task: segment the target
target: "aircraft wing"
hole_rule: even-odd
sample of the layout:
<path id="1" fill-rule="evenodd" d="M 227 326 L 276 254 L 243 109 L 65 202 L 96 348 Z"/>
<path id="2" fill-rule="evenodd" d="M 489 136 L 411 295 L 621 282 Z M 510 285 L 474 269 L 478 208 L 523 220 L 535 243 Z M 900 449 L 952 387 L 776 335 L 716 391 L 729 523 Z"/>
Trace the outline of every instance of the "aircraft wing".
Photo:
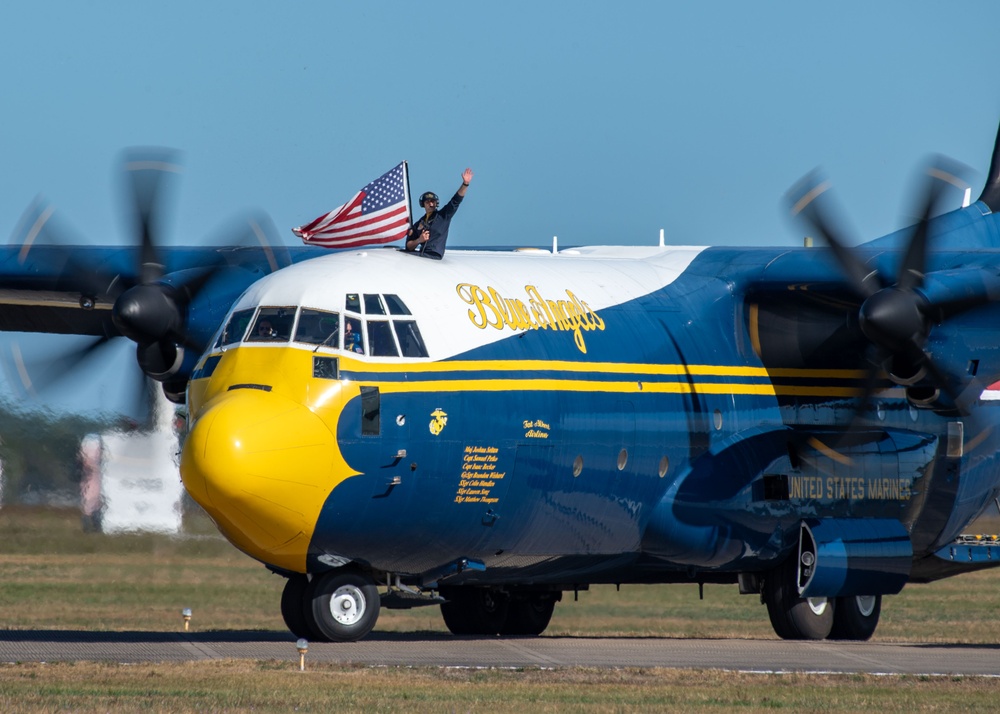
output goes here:
<path id="1" fill-rule="evenodd" d="M 70 246 L 50 244 L 31 246 L 9 246 L 0 248 L 0 331 L 85 335 L 111 337 L 122 335 L 111 319 L 114 302 L 125 291 L 141 282 L 141 246 Z M 159 283 L 174 288 L 178 293 L 191 292 L 188 282 L 202 280 L 196 295 L 189 295 L 189 303 L 212 304 L 211 314 L 224 312 L 249 284 L 279 267 L 316 255 L 315 248 L 275 249 L 268 247 L 177 247 L 159 249 Z M 199 334 L 214 330 L 218 323 L 208 315 L 199 315 L 189 310 L 190 328 Z"/>

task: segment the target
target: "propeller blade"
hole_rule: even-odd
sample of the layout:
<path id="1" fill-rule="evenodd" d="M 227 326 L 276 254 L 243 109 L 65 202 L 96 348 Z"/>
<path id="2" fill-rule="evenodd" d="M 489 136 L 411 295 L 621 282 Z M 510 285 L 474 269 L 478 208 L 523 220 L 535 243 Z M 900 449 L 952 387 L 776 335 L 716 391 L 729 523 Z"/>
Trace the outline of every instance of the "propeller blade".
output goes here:
<path id="1" fill-rule="evenodd" d="M 841 448 L 851 441 L 851 436 L 861 430 L 864 423 L 868 420 L 867 413 L 871 405 L 874 395 L 883 379 L 883 362 L 889 355 L 874 345 L 870 345 L 866 351 L 865 359 L 869 366 L 862 382 L 861 393 L 856 400 L 854 413 L 842 437 L 830 448 L 837 449 Z"/>
<path id="2" fill-rule="evenodd" d="M 253 243 L 262 248 L 267 258 L 270 272 L 274 272 L 291 264 L 291 256 L 287 247 L 282 242 L 278 231 L 270 216 L 265 213 L 261 212 L 249 216 L 247 220 L 248 226 L 253 237 Z"/>
<path id="3" fill-rule="evenodd" d="M 18 341 L 10 342 L 9 360 L 5 360 L 8 376 L 8 382 L 33 398 L 38 398 L 53 388 L 74 368 L 101 353 L 114 339 L 106 337 L 90 338 L 83 344 L 64 353 L 54 356 L 49 352 L 43 357 L 26 354 Z"/>
<path id="4" fill-rule="evenodd" d="M 154 394 L 152 390 L 159 388 L 158 384 L 148 378 L 139 370 L 130 370 L 132 382 L 129 388 L 130 403 L 128 409 L 128 413 L 136 418 L 139 429 L 150 429 L 155 427 L 156 421 L 154 410 Z"/>
<path id="5" fill-rule="evenodd" d="M 108 270 L 106 266 L 90 257 L 83 240 L 65 221 L 59 219 L 54 207 L 39 196 L 29 206 L 22 215 L 9 240 L 10 245 L 19 246 L 18 261 L 20 266 L 27 267 L 32 275 L 30 284 L 33 289 L 51 290 L 60 292 L 79 293 L 81 297 L 100 298 L 109 303 L 114 301 L 113 288 L 118 277 L 116 272 Z"/>
<path id="6" fill-rule="evenodd" d="M 266 213 L 255 212 L 239 221 L 238 225 L 227 227 L 222 233 L 222 239 L 226 245 L 236 247 L 236 260 L 241 249 L 262 248 L 267 262 L 267 272 L 273 272 L 291 264 L 290 252 L 281 241 L 274 223 Z M 200 270 L 187 271 L 170 277 L 181 277 L 180 281 L 171 279 L 172 295 L 179 312 L 183 313 L 213 281 L 218 276 L 230 266 L 223 255 L 234 255 L 220 253 L 218 262 L 214 265 Z M 178 328 L 170 331 L 166 336 L 177 345 L 200 354 L 208 347 L 203 339 L 197 339 L 187 332 L 182 320 Z"/>
<path id="7" fill-rule="evenodd" d="M 148 284 L 160 279 L 165 273 L 158 247 L 162 244 L 159 224 L 162 208 L 164 185 L 170 176 L 179 173 L 178 152 L 164 148 L 135 148 L 126 151 L 123 163 L 133 214 L 133 234 L 137 239 L 134 243 L 140 247 L 140 264 L 138 272 L 141 284 Z"/>
<path id="8" fill-rule="evenodd" d="M 242 255 L 255 256 L 257 248 L 263 250 L 267 263 L 267 273 L 273 272 L 291 264 L 291 256 L 287 246 L 283 244 L 278 231 L 268 214 L 262 211 L 254 211 L 228 222 L 215 231 L 207 243 L 231 248 L 225 253 L 227 262 L 231 265 L 239 265 Z"/>
<path id="9" fill-rule="evenodd" d="M 787 193 L 785 198 L 792 216 L 797 216 L 813 229 L 816 234 L 829 245 L 843 273 L 856 293 L 863 298 L 871 297 L 881 286 L 877 278 L 877 273 L 860 260 L 849 246 L 856 243 L 845 238 L 847 232 L 834 218 L 835 214 L 842 215 L 836 208 L 830 193 L 831 183 L 820 175 L 818 171 L 813 171 L 802 179 Z"/>
<path id="10" fill-rule="evenodd" d="M 949 185 L 963 190 L 969 185 L 961 176 L 971 170 L 959 163 L 942 156 L 935 156 L 925 173 L 923 196 L 914 233 L 908 245 L 898 273 L 897 286 L 902 290 L 910 290 L 923 286 L 926 269 L 929 221 L 939 212 L 939 205 Z"/>

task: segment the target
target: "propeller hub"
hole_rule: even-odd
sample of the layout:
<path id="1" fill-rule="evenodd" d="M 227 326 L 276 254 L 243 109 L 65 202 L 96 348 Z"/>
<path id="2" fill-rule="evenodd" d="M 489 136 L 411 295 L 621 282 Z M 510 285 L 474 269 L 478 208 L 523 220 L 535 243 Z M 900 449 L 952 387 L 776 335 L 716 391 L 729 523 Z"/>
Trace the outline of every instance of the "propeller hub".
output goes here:
<path id="1" fill-rule="evenodd" d="M 875 344 L 893 353 L 904 352 L 909 348 L 921 346 L 927 335 L 929 325 L 924 313 L 924 300 L 918 293 L 893 286 L 880 290 L 871 296 L 862 304 L 859 315 L 859 322 L 862 332 Z"/>
<path id="2" fill-rule="evenodd" d="M 122 334 L 140 345 L 144 345 L 160 341 L 177 331 L 183 323 L 178 305 L 172 296 L 168 295 L 165 286 L 154 284 L 141 284 L 133 287 L 123 293 L 115 302 L 112 313 L 112 319 L 115 325 Z"/>

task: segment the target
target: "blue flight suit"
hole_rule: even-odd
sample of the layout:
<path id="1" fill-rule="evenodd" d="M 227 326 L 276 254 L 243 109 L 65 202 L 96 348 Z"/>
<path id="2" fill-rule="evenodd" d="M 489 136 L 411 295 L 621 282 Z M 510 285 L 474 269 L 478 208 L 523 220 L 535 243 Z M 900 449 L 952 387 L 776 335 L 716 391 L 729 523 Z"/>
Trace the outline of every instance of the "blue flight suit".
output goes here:
<path id="1" fill-rule="evenodd" d="M 444 254 L 451 220 L 464 198 L 456 192 L 448 204 L 433 213 L 429 219 L 426 215 L 417 220 L 412 227 L 413 232 L 409 239 L 418 238 L 424 229 L 429 230 L 430 236 L 428 241 L 415 249 L 421 251 L 424 257 L 440 260 Z"/>

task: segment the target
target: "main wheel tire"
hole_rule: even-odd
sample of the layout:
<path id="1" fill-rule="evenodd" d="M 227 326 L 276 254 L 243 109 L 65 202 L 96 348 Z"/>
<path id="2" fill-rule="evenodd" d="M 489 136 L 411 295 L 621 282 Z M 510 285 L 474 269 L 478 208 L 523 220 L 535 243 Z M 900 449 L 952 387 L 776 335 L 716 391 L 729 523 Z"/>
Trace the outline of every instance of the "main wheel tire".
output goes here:
<path id="1" fill-rule="evenodd" d="M 833 600 L 826 598 L 810 598 L 806 599 L 799 597 L 796 583 L 797 575 L 797 557 L 793 555 L 766 576 L 763 594 L 772 626 L 777 635 L 783 639 L 796 640 L 823 640 L 829 635 L 833 626 L 835 605 Z"/>
<path id="2" fill-rule="evenodd" d="M 879 622 L 882 598 L 881 594 L 872 596 L 850 596 L 838 597 L 836 601 L 833 625 L 829 639 L 864 641 L 871 638 Z"/>
<path id="3" fill-rule="evenodd" d="M 334 570 L 313 578 L 308 587 L 306 596 L 309 613 L 307 620 L 324 639 L 335 642 L 357 641 L 366 636 L 374 627 L 380 611 L 380 598 L 376 584 L 371 578 L 359 572 Z"/>
<path id="4" fill-rule="evenodd" d="M 454 587 L 441 590 L 441 594 L 447 601 L 440 606 L 444 621 L 449 630 L 456 635 L 496 635 L 502 631 L 506 622 L 510 603 L 509 595 L 497 589 L 472 587 Z"/>
<path id="5" fill-rule="evenodd" d="M 289 630 L 298 638 L 315 639 L 315 635 L 307 619 L 306 614 L 307 603 L 306 598 L 306 592 L 309 583 L 305 575 L 293 575 L 287 579 L 281 598 L 280 606 L 283 619 Z"/>
<path id="6" fill-rule="evenodd" d="M 541 634 L 547 627 L 552 617 L 556 601 L 554 593 L 534 593 L 522 598 L 513 598 L 509 604 L 506 620 L 500 631 L 502 635 L 521 635 L 536 636 Z"/>

